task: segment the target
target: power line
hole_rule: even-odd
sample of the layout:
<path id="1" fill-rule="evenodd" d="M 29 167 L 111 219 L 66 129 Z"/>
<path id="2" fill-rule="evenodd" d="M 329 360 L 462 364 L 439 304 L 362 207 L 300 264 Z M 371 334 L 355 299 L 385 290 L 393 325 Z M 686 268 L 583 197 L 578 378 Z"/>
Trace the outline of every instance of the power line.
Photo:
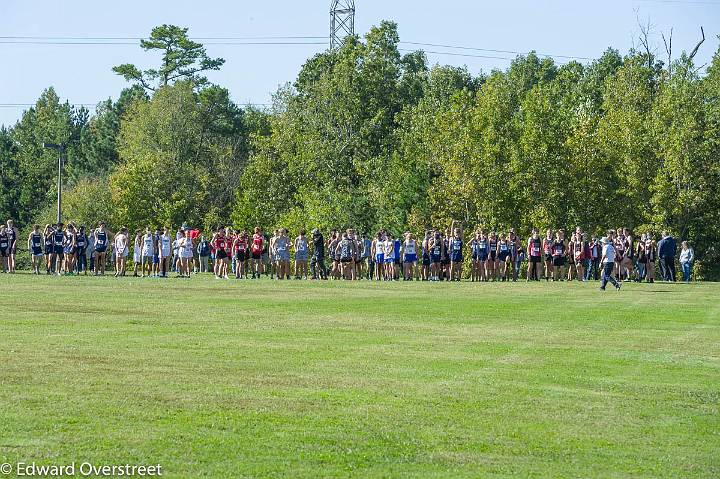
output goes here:
<path id="1" fill-rule="evenodd" d="M 462 50 L 479 51 L 522 55 L 526 55 L 531 52 L 525 52 L 505 50 L 489 49 L 483 48 L 462 46 L 442 44 L 402 41 L 398 43 L 410 45 L 436 47 Z M 538 53 L 536 51 L 536 55 L 546 57 L 551 57 L 569 59 L 592 60 L 592 58 L 575 56 Z M 489 58 L 508 59 L 504 57 L 486 57 Z M 461 56 L 458 53 L 453 55 Z M 435 53 L 443 53 L 441 52 L 432 52 Z"/>
<path id="2" fill-rule="evenodd" d="M 137 42 L 113 41 L 89 41 L 85 40 L 71 41 L 23 40 L 0 40 L 0 44 L 46 45 L 131 45 L 136 46 Z M 286 41 L 214 41 L 210 42 L 205 42 L 204 45 L 293 45 L 325 45 L 325 42 L 308 42 Z"/>
<path id="3" fill-rule="evenodd" d="M 704 0 L 690 0 L 686 1 L 678 0 L 635 0 L 636 2 L 641 3 L 658 3 L 665 4 L 688 5 L 692 6 L 695 5 L 699 5 L 720 6 L 720 2 L 715 2 Z"/>
<path id="4" fill-rule="evenodd" d="M 494 59 L 507 60 L 509 61 L 515 58 L 507 57 L 496 56 L 486 55 L 468 54 L 449 52 L 444 52 L 425 50 L 420 50 L 425 53 L 432 54 L 446 55 L 450 56 L 469 57 L 475 58 Z M 415 52 L 419 50 L 399 48 L 398 51 L 409 52 Z"/>
<path id="5" fill-rule="evenodd" d="M 136 45 L 136 42 L 122 41 L 133 39 L 139 41 L 140 37 L 45 37 L 23 36 L 0 36 L 0 44 L 45 45 Z M 210 39 L 215 40 L 204 43 L 205 45 L 234 46 L 267 46 L 278 45 L 282 46 L 293 45 L 325 45 L 325 42 L 317 41 L 278 41 L 284 38 L 312 39 L 325 38 L 308 36 L 302 37 L 194 37 L 198 39 Z M 529 52 L 484 48 L 445 44 L 405 41 L 401 41 L 399 44 L 451 49 L 456 50 L 511 54 L 516 55 L 527 55 Z M 426 50 L 426 53 L 441 55 L 506 60 L 512 60 L 513 58 L 491 55 L 475 55 L 452 52 L 432 51 Z M 589 61 L 593 59 L 587 57 L 555 54 L 535 53 L 539 56 L 567 59 L 573 59 Z M 272 39 L 276 41 L 259 41 L 263 38 Z M 242 41 L 243 38 L 250 40 L 254 39 L 258 41 Z M 401 48 L 400 51 L 415 51 Z"/>
<path id="6" fill-rule="evenodd" d="M 34 103 L 0 103 L 0 108 L 21 108 L 34 107 L 38 104 Z M 246 106 L 261 107 L 274 106 L 270 103 L 245 103 L 237 102 L 235 103 L 241 106 Z M 97 105 L 103 101 L 96 103 L 78 103 L 68 102 L 69 105 L 74 106 L 79 106 L 93 108 L 97 108 Z"/>
<path id="7" fill-rule="evenodd" d="M 103 37 L 81 36 L 76 37 L 68 36 L 0 36 L 1 40 L 59 40 L 57 41 L 69 40 L 152 40 L 150 38 L 137 36 L 107 36 Z M 265 40 L 280 39 L 285 40 L 308 39 L 325 39 L 325 37 L 315 36 L 239 36 L 221 37 L 216 36 L 212 37 L 191 37 L 190 40 Z"/>

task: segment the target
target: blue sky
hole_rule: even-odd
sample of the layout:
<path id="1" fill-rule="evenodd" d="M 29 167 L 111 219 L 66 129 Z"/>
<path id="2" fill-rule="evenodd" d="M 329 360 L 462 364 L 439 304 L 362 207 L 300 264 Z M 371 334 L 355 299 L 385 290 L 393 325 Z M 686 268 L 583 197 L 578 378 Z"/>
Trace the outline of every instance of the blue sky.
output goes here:
<path id="1" fill-rule="evenodd" d="M 624 53 L 635 44 L 639 30 L 636 16 L 655 25 L 653 41 L 664 56 L 660 33 L 674 28 L 674 51 L 690 50 L 700 38 L 699 26 L 704 25 L 707 39 L 697 56 L 698 64 L 707 63 L 717 49 L 720 30 L 720 0 L 634 0 L 462 1 L 356 0 L 356 31 L 361 34 L 384 19 L 397 21 L 402 41 L 432 43 L 524 52 L 531 50 L 556 55 L 596 58 L 609 46 Z M 147 35 L 155 24 L 169 23 L 189 27 L 192 37 L 328 36 L 330 0 L 278 1 L 146 1 L 127 0 L 112 2 L 81 0 L 3 0 L 0 4 L 0 36 L 89 37 L 139 37 Z M 109 97 L 116 98 L 126 82 L 111 72 L 111 66 L 127 62 L 150 67 L 155 59 L 135 45 L 38 45 L 1 43 L 16 40 L 0 39 L 0 60 L 3 67 L 0 77 L 0 104 L 33 103 L 45 87 L 54 86 L 61 97 L 73 103 L 94 103 Z M 209 54 L 227 59 L 223 69 L 210 75 L 211 80 L 228 88 L 238 103 L 267 103 L 278 86 L 294 79 L 303 61 L 326 47 L 322 45 L 208 45 Z M 507 67 L 509 60 L 497 58 L 482 58 L 428 54 L 430 63 L 466 65 L 472 73 Z M 0 106 L 0 124 L 12 124 L 21 116 L 22 108 Z M 425 50 L 509 57 L 513 55 L 424 46 Z M 413 49 L 421 47 L 405 44 L 401 48 Z"/>

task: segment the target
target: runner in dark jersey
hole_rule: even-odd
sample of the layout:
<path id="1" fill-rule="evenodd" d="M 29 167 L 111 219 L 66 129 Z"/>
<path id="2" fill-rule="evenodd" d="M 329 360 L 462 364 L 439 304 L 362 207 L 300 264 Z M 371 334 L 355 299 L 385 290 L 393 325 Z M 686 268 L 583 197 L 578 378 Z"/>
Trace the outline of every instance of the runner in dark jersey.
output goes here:
<path id="1" fill-rule="evenodd" d="M 496 231 L 492 231 L 488 237 L 489 257 L 487 262 L 488 278 L 489 280 L 498 281 L 499 263 L 497 256 L 498 237 Z"/>
<path id="2" fill-rule="evenodd" d="M 325 241 L 323 236 L 317 228 L 312 231 L 312 236 L 313 252 L 310 267 L 311 269 L 312 279 L 316 280 L 318 279 L 327 280 L 327 274 L 324 262 L 325 258 Z"/>
<path id="3" fill-rule="evenodd" d="M 110 233 L 105 228 L 105 224 L 101 222 L 95 232 L 95 275 L 105 275 L 106 256 L 110 238 Z"/>
<path id="4" fill-rule="evenodd" d="M 553 232 L 550 228 L 546 230 L 546 235 L 542 242 L 543 253 L 544 257 L 545 271 L 545 278 L 547 282 L 553 275 L 553 264 L 552 245 L 554 241 L 553 238 Z"/>
<path id="5" fill-rule="evenodd" d="M 43 257 L 44 236 L 40 230 L 40 226 L 36 223 L 28 238 L 28 250 L 31 256 L 33 274 L 40 275 L 40 267 Z"/>
<path id="6" fill-rule="evenodd" d="M 13 220 L 7 220 L 7 224 L 8 248 L 8 272 L 12 274 L 15 272 L 16 264 L 16 254 L 19 236 L 19 230 L 15 226 Z"/>
<path id="7" fill-rule="evenodd" d="M 527 281 L 539 281 L 540 277 L 540 272 L 542 257 L 542 242 L 536 229 L 532 229 L 532 234 L 528 241 L 527 252 L 528 258 Z"/>
<path id="8" fill-rule="evenodd" d="M 60 276 L 62 273 L 62 265 L 64 254 L 65 235 L 64 230 L 64 226 L 62 223 L 58 223 L 52 235 L 53 245 L 53 250 L 51 262 L 54 266 L 56 275 Z"/>
<path id="9" fill-rule="evenodd" d="M 9 256 L 9 245 L 10 245 L 6 227 L 5 225 L 0 225 L 0 266 L 3 272 L 7 273 L 9 270 L 8 260 Z"/>
<path id="10" fill-rule="evenodd" d="M 563 274 L 567 252 L 567 248 L 564 239 L 564 230 L 559 230 L 556 234 L 556 239 L 552 244 L 551 249 L 553 260 L 553 281 L 560 281 L 564 280 Z"/>
<path id="11" fill-rule="evenodd" d="M 468 248 L 470 252 L 471 264 L 471 274 L 470 276 L 471 282 L 480 281 L 480 264 L 478 256 L 478 250 L 479 238 L 480 234 L 478 229 L 468 243 Z"/>
<path id="12" fill-rule="evenodd" d="M 450 232 L 451 231 L 452 236 L 448 240 L 449 248 L 450 266 L 448 278 L 451 281 L 460 281 L 462 277 L 463 251 L 463 230 L 461 226 L 456 226 L 456 221 L 452 220 Z"/>
<path id="13" fill-rule="evenodd" d="M 76 267 L 76 271 L 78 274 L 83 273 L 87 276 L 87 250 L 88 242 L 86 232 L 84 226 L 80 226 L 76 238 L 76 248 L 77 246 L 76 255 L 77 260 Z"/>

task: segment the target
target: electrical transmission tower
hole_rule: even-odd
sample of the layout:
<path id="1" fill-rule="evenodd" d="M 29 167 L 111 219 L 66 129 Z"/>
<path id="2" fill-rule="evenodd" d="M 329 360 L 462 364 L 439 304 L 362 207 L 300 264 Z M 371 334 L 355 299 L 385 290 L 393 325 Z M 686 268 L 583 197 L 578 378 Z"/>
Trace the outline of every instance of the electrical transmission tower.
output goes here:
<path id="1" fill-rule="evenodd" d="M 354 35 L 355 4 L 355 0 L 332 0 L 330 14 L 331 18 L 330 35 L 330 48 L 334 49 L 338 47 L 342 44 L 345 37 Z"/>

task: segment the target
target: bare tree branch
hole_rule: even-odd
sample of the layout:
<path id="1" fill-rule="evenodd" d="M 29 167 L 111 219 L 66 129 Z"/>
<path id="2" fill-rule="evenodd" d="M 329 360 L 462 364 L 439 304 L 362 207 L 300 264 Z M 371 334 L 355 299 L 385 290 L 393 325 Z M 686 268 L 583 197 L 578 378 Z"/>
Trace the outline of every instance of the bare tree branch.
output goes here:
<path id="1" fill-rule="evenodd" d="M 702 38 L 695 47 L 690 54 L 688 58 L 692 60 L 697 53 L 700 47 L 704 42 L 705 40 L 705 36 L 703 27 L 701 25 L 701 30 Z"/>
<path id="2" fill-rule="evenodd" d="M 661 34 L 663 41 L 668 58 L 667 69 L 669 76 L 672 72 L 672 46 L 673 28 L 671 28 L 669 35 L 669 40 L 667 40 L 663 32 Z"/>
<path id="3" fill-rule="evenodd" d="M 652 70 L 654 53 L 651 49 L 650 37 L 653 27 L 650 21 L 650 18 L 648 17 L 647 23 L 643 24 L 640 20 L 636 10 L 636 16 L 640 32 L 639 40 L 641 44 L 644 49 L 647 56 L 648 68 Z"/>

